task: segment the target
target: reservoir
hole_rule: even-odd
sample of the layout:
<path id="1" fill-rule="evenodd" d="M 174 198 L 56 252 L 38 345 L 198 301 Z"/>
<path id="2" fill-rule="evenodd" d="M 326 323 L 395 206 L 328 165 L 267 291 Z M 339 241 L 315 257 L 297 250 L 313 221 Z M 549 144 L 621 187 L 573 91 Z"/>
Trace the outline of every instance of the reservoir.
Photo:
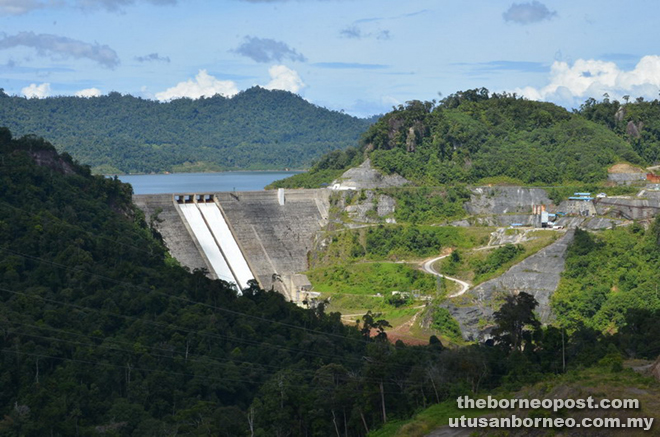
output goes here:
<path id="1" fill-rule="evenodd" d="M 240 172 L 203 173 L 182 173 L 147 175 L 121 175 L 117 177 L 123 182 L 129 183 L 133 186 L 134 194 L 194 193 L 207 192 L 252 191 L 263 190 L 265 186 L 277 180 L 291 176 L 301 172 L 267 171 L 242 171 Z"/>

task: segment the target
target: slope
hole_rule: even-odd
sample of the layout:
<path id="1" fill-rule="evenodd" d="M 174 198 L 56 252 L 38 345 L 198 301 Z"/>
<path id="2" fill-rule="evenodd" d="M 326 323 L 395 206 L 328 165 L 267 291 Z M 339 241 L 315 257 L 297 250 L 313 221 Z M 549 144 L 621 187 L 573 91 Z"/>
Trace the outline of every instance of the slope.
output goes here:
<path id="1" fill-rule="evenodd" d="M 417 184 L 434 186 L 457 182 L 472 183 L 489 178 L 502 178 L 520 184 L 558 184 L 571 181 L 594 182 L 605 180 L 607 167 L 622 160 L 642 165 L 646 162 L 626 140 L 609 129 L 582 116 L 550 103 L 529 101 L 512 95 L 491 93 L 482 88 L 453 94 L 439 102 L 410 101 L 382 117 L 362 137 L 359 158 L 370 157 L 372 165 L 387 174 L 396 173 Z M 356 159 L 347 159 L 341 153 L 321 160 L 304 179 L 312 180 L 314 175 L 329 168 L 354 166 Z M 346 163 L 338 166 L 337 162 Z"/>
<path id="2" fill-rule="evenodd" d="M 205 170 L 305 168 L 324 153 L 356 144 L 359 136 L 371 122 L 313 105 L 293 93 L 254 87 L 228 99 L 219 95 L 196 100 L 180 99 L 165 103 L 138 98 L 113 92 L 106 96 L 92 98 L 56 97 L 41 99 L 28 99 L 0 94 L 0 121 L 17 135 L 31 134 L 48 137 L 59 151 L 66 151 L 79 161 L 92 166 L 95 172 L 122 173 Z"/>

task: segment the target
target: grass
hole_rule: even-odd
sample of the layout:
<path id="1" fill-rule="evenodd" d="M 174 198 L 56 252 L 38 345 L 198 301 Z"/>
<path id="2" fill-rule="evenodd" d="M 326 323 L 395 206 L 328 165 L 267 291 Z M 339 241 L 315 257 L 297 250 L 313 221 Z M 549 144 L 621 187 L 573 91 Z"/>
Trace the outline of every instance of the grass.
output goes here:
<path id="1" fill-rule="evenodd" d="M 554 399 L 585 399 L 590 396 L 596 399 L 637 399 L 640 403 L 640 410 L 614 410 L 565 409 L 555 413 L 550 413 L 550 417 L 570 417 L 578 421 L 587 417 L 617 417 L 624 421 L 629 417 L 649 417 L 655 419 L 653 428 L 649 431 L 629 429 L 623 434 L 614 429 L 598 429 L 599 435 L 619 435 L 634 436 L 657 435 L 659 427 L 657 423 L 660 418 L 660 383 L 650 377 L 641 375 L 628 368 L 616 373 L 600 366 L 595 366 L 586 369 L 574 370 L 559 376 L 549 376 L 542 381 L 513 392 L 502 390 L 489 394 L 497 398 Z M 380 428 L 369 433 L 368 437 L 421 437 L 427 435 L 434 430 L 448 424 L 449 418 L 468 417 L 476 417 L 490 415 L 509 417 L 514 414 L 518 417 L 529 417 L 543 410 L 500 410 L 458 409 L 456 400 L 450 399 L 421 411 L 410 420 L 393 421 Z M 564 435 L 571 435 L 571 429 L 557 430 Z M 485 393 L 474 398 L 484 398 L 489 395 Z M 494 430 L 485 428 L 485 432 Z M 630 364 L 624 363 L 624 367 Z"/>
<path id="2" fill-rule="evenodd" d="M 420 412 L 410 420 L 406 421 L 394 421 L 387 424 L 383 427 L 368 434 L 368 437 L 422 437 L 439 427 L 449 424 L 449 418 L 465 416 L 466 417 L 477 417 L 491 413 L 487 410 L 481 410 L 459 409 L 455 400 L 448 400 L 432 406 Z"/>
<path id="3" fill-rule="evenodd" d="M 556 231 L 544 230 L 539 230 L 526 233 L 530 240 L 521 243 L 525 250 L 510 261 L 502 265 L 495 270 L 479 275 L 475 273 L 475 267 L 479 262 L 484 261 L 495 248 L 490 250 L 470 251 L 460 251 L 461 260 L 457 263 L 453 262 L 450 256 L 438 262 L 435 266 L 436 270 L 442 273 L 462 280 L 471 282 L 473 285 L 477 285 L 502 274 L 514 265 L 522 261 L 555 241 L 559 235 Z M 507 235 L 509 235 L 509 231 L 522 232 L 518 230 L 507 230 Z"/>
<path id="4" fill-rule="evenodd" d="M 361 263 L 334 265 L 326 267 L 319 267 L 308 271 L 307 275 L 314 287 L 314 290 L 326 294 L 377 295 L 390 296 L 392 291 L 411 292 L 423 294 L 430 294 L 436 291 L 436 282 L 434 277 L 416 269 L 411 265 L 400 263 L 362 262 Z"/>

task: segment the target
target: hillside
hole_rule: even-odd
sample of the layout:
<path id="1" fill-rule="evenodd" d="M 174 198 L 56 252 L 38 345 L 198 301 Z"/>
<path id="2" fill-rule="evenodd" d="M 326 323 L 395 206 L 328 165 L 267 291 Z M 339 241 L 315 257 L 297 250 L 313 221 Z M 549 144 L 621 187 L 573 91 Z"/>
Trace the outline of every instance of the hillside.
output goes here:
<path id="1" fill-rule="evenodd" d="M 131 202 L 131 187 L 116 180 L 93 175 L 66 155 L 58 155 L 51 144 L 33 137 L 15 139 L 5 128 L 0 129 L 0 381 L 0 435 L 168 435 L 281 436 L 333 435 L 340 420 L 345 435 L 361 436 L 383 423 L 385 406 L 389 418 L 404 418 L 428 402 L 429 393 L 424 392 L 424 370 L 444 352 L 441 345 L 407 348 L 386 343 L 378 314 L 364 317 L 358 327 L 341 324 L 339 314 L 326 314 L 323 305 L 307 310 L 284 301 L 282 295 L 251 286 L 239 297 L 226 282 L 209 280 L 202 271 L 188 272 L 167 254 L 157 233 L 144 221 L 142 213 Z M 457 371 L 446 375 L 444 384 L 462 391 L 464 376 Z M 455 356 L 459 363 L 470 359 L 468 354 Z"/>
<path id="2" fill-rule="evenodd" d="M 340 170 L 353 166 L 370 156 L 372 165 L 387 174 L 396 173 L 417 184 L 434 186 L 450 183 L 474 183 L 492 178 L 498 178 L 521 184 L 554 185 L 569 182 L 591 183 L 606 180 L 608 166 L 622 161 L 640 165 L 652 165 L 657 159 L 653 151 L 658 145 L 650 141 L 639 144 L 580 113 L 572 113 L 551 103 L 530 101 L 507 94 L 491 94 L 485 88 L 456 93 L 438 102 L 411 101 L 394 109 L 369 128 L 361 139 L 361 145 L 357 154 L 336 153 L 322 158 L 309 174 L 274 184 L 274 186 L 293 185 L 307 186 L 327 182 L 328 177 L 338 177 Z M 648 125 L 643 132 L 656 132 Z"/>
<path id="3" fill-rule="evenodd" d="M 642 98 L 638 98 L 634 102 L 625 97 L 623 104 L 616 100 L 611 101 L 606 97 L 603 101 L 599 102 L 593 99 L 587 100 L 580 108 L 579 113 L 586 118 L 610 129 L 618 135 L 626 139 L 637 153 L 649 164 L 657 164 L 660 160 L 660 100 L 646 101 Z"/>
<path id="4" fill-rule="evenodd" d="M 366 435 L 388 423 L 404 420 L 428 406 L 469 394 L 490 393 L 500 387 L 510 391 L 544 379 L 549 374 L 563 373 L 563 363 L 557 352 L 565 336 L 567 370 L 598 364 L 616 372 L 623 354 L 651 357 L 657 351 L 650 339 L 658 337 L 655 329 L 633 329 L 632 322 L 656 320 L 655 311 L 627 320 L 631 329 L 609 336 L 583 326 L 562 334 L 558 328 L 534 323 L 518 332 L 517 313 L 532 317 L 533 301 L 507 298 L 498 319 L 501 337 L 496 346 L 476 345 L 446 349 L 434 335 L 425 347 L 386 342 L 388 322 L 368 311 L 356 324 L 342 325 L 339 313 L 326 313 L 324 304 L 308 310 L 284 301 L 281 295 L 259 289 L 254 283 L 239 297 L 228 283 L 208 279 L 202 271 L 188 272 L 167 254 L 159 235 L 144 221 L 142 213 L 131 202 L 131 188 L 118 180 L 94 176 L 67 155 L 58 155 L 52 145 L 34 136 L 14 139 L 8 129 L 0 129 L 0 382 L 0 435 L 208 435 L 247 436 Z M 484 235 L 447 229 L 402 227 L 397 230 L 382 228 L 366 231 L 367 249 L 375 260 L 421 249 L 424 256 L 452 240 L 479 245 Z M 644 234 L 649 240 L 646 249 L 657 251 L 658 222 Z M 351 279 L 352 272 L 336 270 L 339 280 Z M 346 248 L 358 247 L 351 243 L 358 235 L 345 235 Z M 394 275 L 412 276 L 406 268 L 395 267 Z"/>
<path id="5" fill-rule="evenodd" d="M 228 99 L 219 95 L 196 100 L 180 99 L 162 103 L 113 92 L 106 96 L 90 98 L 72 97 L 53 97 L 42 99 L 28 99 L 0 94 L 0 125 L 6 126 L 16 135 L 46 136 L 61 151 L 65 151 L 79 161 L 92 167 L 95 172 L 109 174 L 118 172 L 133 173 L 176 171 L 305 168 L 325 153 L 357 144 L 359 136 L 371 122 L 313 105 L 293 93 L 254 87 Z"/>

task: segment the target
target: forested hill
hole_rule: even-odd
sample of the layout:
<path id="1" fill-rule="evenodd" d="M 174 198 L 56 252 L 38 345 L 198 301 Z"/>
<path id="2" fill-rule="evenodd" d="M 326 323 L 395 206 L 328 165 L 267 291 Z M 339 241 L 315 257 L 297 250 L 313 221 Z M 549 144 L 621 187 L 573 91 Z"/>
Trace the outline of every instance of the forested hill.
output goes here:
<path id="1" fill-rule="evenodd" d="M 188 272 L 167 255 L 160 239 L 131 202 L 131 187 L 117 180 L 95 176 L 66 155 L 58 155 L 49 143 L 34 137 L 14 139 L 8 129 L 0 128 L 0 399 L 0 436 L 165 436 L 323 436 L 340 435 L 362 437 L 386 423 L 394 423 L 431 404 L 466 396 L 477 397 L 504 384 L 509 390 L 559 372 L 603 362 L 614 367 L 621 359 L 617 348 L 639 356 L 657 355 L 657 314 L 650 313 L 634 316 L 645 324 L 622 329 L 622 336 L 602 337 L 591 331 L 564 332 L 554 327 L 539 327 L 533 332 L 517 332 L 533 315 L 533 298 L 503 304 L 496 347 L 476 345 L 445 350 L 435 336 L 428 346 L 391 345 L 386 339 L 387 322 L 368 312 L 357 327 L 341 324 L 339 313 L 326 314 L 322 305 L 315 309 L 301 309 L 276 293 L 264 291 L 253 285 L 240 296 L 225 282 L 208 279 L 202 271 Z M 650 258 L 655 252 L 660 221 L 646 233 L 640 227 L 621 231 L 644 237 L 640 246 Z M 600 244 L 588 241 L 575 254 L 596 250 Z M 556 352 L 565 343 L 565 363 Z M 658 272 L 647 266 L 645 280 Z M 640 290 L 651 289 L 657 282 L 648 281 Z M 595 262 L 610 252 L 592 255 Z M 614 268 L 612 280 L 623 281 Z M 511 342 L 514 334 L 524 347 Z M 563 301 L 573 303 L 570 294 Z"/>
<path id="2" fill-rule="evenodd" d="M 657 161 L 657 151 L 660 143 L 657 126 L 660 121 L 660 104 L 649 104 L 647 114 L 654 111 L 654 122 L 646 124 L 637 139 L 625 134 L 626 123 L 622 120 L 618 125 L 624 128 L 614 131 L 584 109 L 580 112 L 572 112 L 551 103 L 531 101 L 506 94 L 491 94 L 485 89 L 476 89 L 453 94 L 438 102 L 411 101 L 399 106 L 372 125 L 362 137 L 360 149 L 329 155 L 320 160 L 306 180 L 314 181 L 313 174 L 321 175 L 357 164 L 369 156 L 373 165 L 387 173 L 397 173 L 420 185 L 435 185 L 456 182 L 474 183 L 486 178 L 496 177 L 527 184 L 556 184 L 569 181 L 593 182 L 605 179 L 609 165 L 622 161 L 640 165 L 650 165 Z M 614 123 L 617 108 L 605 110 L 604 118 Z"/>
<path id="3" fill-rule="evenodd" d="M 8 130 L 0 127 L 0 387 L 0 435 L 43 436 L 101 435 L 126 436 L 198 435 L 238 436 L 333 436 L 340 421 L 344 435 L 361 436 L 382 423 L 385 405 L 390 418 L 404 418 L 430 401 L 425 370 L 444 353 L 441 346 L 396 348 L 383 340 L 382 321 L 366 318 L 361 330 L 341 324 L 339 313 L 325 314 L 322 306 L 310 311 L 285 301 L 279 294 L 258 289 L 254 284 L 240 298 L 227 283 L 208 279 L 203 272 L 187 272 L 168 256 L 160 240 L 131 202 L 131 187 L 115 179 L 92 176 L 87 168 L 79 166 L 68 156 L 59 156 L 51 145 L 33 136 L 14 140 Z M 464 368 L 474 357 L 467 353 L 449 353 L 456 370 L 450 375 L 443 369 L 443 383 L 460 390 L 466 379 Z M 381 326 L 381 335 L 371 338 L 371 329 Z"/>
<path id="4" fill-rule="evenodd" d="M 588 99 L 580 108 L 579 113 L 586 118 L 607 127 L 630 143 L 635 151 L 648 163 L 658 164 L 660 160 L 660 100 L 645 101 L 642 97 L 629 102 L 629 96 L 624 96 L 624 103 L 607 98 L 599 102 L 593 99 Z"/>
<path id="5" fill-rule="evenodd" d="M 229 99 L 218 95 L 197 100 L 179 99 L 164 103 L 116 93 L 94 98 L 70 97 L 53 97 L 42 99 L 28 99 L 0 93 L 0 126 L 6 126 L 16 135 L 34 135 L 47 137 L 60 151 L 66 151 L 79 161 L 92 167 L 95 172 L 109 174 L 117 172 L 129 173 L 174 171 L 303 168 L 326 152 L 354 145 L 371 122 L 316 106 L 289 92 L 253 87 Z"/>

